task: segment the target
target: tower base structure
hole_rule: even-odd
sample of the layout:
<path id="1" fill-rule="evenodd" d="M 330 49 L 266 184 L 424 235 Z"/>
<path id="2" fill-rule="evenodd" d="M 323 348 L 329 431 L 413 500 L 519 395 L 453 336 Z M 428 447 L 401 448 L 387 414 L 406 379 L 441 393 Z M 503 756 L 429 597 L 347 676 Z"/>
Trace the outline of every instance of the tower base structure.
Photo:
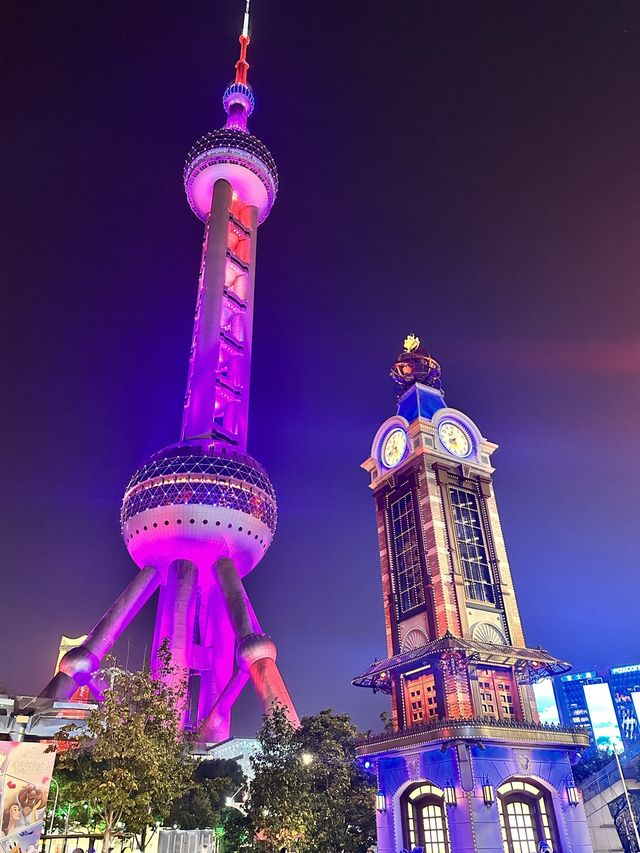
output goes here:
<path id="1" fill-rule="evenodd" d="M 588 747 L 588 737 L 583 732 L 533 723 L 504 723 L 494 720 L 440 720 L 419 727 L 367 738 L 358 744 L 358 761 L 378 776 L 377 831 L 379 853 L 396 853 L 419 846 L 440 853 L 502 853 L 517 849 L 524 853 L 542 851 L 588 853 L 592 850 L 583 803 L 573 781 L 571 766 L 580 751 Z"/>

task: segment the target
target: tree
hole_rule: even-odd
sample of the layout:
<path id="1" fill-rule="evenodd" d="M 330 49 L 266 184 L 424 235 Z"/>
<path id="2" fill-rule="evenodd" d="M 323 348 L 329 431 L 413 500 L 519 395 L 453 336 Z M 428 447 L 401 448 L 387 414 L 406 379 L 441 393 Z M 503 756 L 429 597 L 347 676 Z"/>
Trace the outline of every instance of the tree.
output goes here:
<path id="1" fill-rule="evenodd" d="M 182 829 L 211 829 L 217 827 L 235 826 L 238 822 L 234 816 L 243 817 L 239 812 L 226 806 L 227 797 L 233 797 L 246 783 L 246 776 L 235 760 L 211 759 L 203 761 L 196 765 L 193 776 L 194 784 L 192 788 L 172 803 L 171 810 L 165 821 L 165 825 L 178 827 Z"/>
<path id="2" fill-rule="evenodd" d="M 236 809 L 232 808 L 224 808 L 220 815 L 220 825 L 224 831 L 223 842 L 223 848 L 226 853 L 234 853 L 242 849 L 253 850 L 254 848 L 252 843 L 254 835 L 253 827 L 250 818 Z"/>
<path id="3" fill-rule="evenodd" d="M 264 850 L 276 851 L 285 846 L 300 853 L 357 853 L 366 850 L 375 837 L 375 790 L 372 778 L 357 766 L 355 760 L 355 739 L 358 733 L 347 715 L 338 715 L 328 708 L 317 715 L 303 718 L 299 729 L 294 729 L 286 719 L 282 708 L 276 708 L 271 717 L 266 718 L 258 735 L 263 750 L 251 759 L 256 776 L 251 784 L 249 813 L 259 833 L 258 837 Z"/>
<path id="4" fill-rule="evenodd" d="M 276 851 L 284 847 L 297 851 L 301 839 L 305 838 L 311 823 L 311 798 L 309 786 L 300 757 L 302 750 L 296 731 L 287 718 L 283 707 L 275 704 L 270 715 L 264 717 L 262 726 L 257 735 L 261 748 L 251 759 L 254 777 L 251 783 L 248 814 L 258 834 L 259 844 L 265 851 Z"/>
<path id="5" fill-rule="evenodd" d="M 166 826 L 174 827 L 185 830 L 202 829 L 211 829 L 217 825 L 218 815 L 213 803 L 217 796 L 217 791 L 210 791 L 207 781 L 197 784 L 171 804 L 171 810 L 164 822 Z"/>
<path id="6" fill-rule="evenodd" d="M 101 827 L 103 834 L 103 850 L 108 851 L 112 834 L 116 828 L 139 835 L 144 848 L 147 827 L 162 821 L 169 813 L 172 801 L 186 792 L 193 784 L 193 762 L 188 753 L 190 742 L 180 725 L 179 710 L 183 705 L 186 688 L 184 680 L 170 661 L 170 655 L 166 642 L 159 651 L 160 664 L 157 678 L 146 669 L 135 673 L 113 667 L 101 674 L 110 686 L 102 703 L 88 715 L 84 729 L 80 731 L 73 725 L 62 730 L 61 739 L 69 741 L 68 747 L 59 757 L 59 772 L 65 782 L 61 788 L 69 802 L 85 804 L 94 824 Z"/>
<path id="7" fill-rule="evenodd" d="M 298 737 L 302 744 L 303 756 L 312 791 L 312 818 L 309 840 L 302 849 L 310 852 L 319 850 L 351 853 L 365 851 L 375 838 L 375 790 L 372 777 L 359 768 L 355 761 L 355 742 L 358 732 L 348 716 L 336 714 L 330 708 L 314 716 L 303 718 Z"/>
<path id="8" fill-rule="evenodd" d="M 582 755 L 580 761 L 572 768 L 575 781 L 580 784 L 593 774 L 597 773 L 613 760 L 613 756 L 611 752 L 592 746 L 587 749 Z"/>
<path id="9" fill-rule="evenodd" d="M 379 718 L 383 725 L 383 731 L 389 733 L 394 732 L 394 725 L 392 716 L 391 711 L 385 710 L 380 713 Z"/>

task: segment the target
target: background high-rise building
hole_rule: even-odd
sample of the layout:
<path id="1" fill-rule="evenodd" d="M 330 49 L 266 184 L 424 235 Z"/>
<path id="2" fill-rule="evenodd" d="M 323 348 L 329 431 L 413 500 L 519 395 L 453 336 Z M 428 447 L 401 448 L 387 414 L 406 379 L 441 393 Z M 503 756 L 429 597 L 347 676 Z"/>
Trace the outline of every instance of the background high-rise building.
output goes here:
<path id="1" fill-rule="evenodd" d="M 577 726 L 586 729 L 590 727 L 589 713 L 584 692 L 585 685 L 602 683 L 602 678 L 594 671 L 587 671 L 567 674 L 553 681 L 559 686 L 558 694 L 561 720 L 567 725 Z"/>
<path id="2" fill-rule="evenodd" d="M 640 742 L 640 664 L 611 667 L 608 671 L 592 670 L 567 674 L 542 681 L 534 687 L 539 714 L 551 720 L 555 714 L 564 725 L 578 726 L 589 733 L 592 743 L 601 748 L 628 748 Z"/>
<path id="3" fill-rule="evenodd" d="M 636 743 L 640 740 L 640 664 L 635 664 L 624 666 L 614 667 L 609 670 L 608 680 L 621 734 L 625 744 L 630 745 Z"/>

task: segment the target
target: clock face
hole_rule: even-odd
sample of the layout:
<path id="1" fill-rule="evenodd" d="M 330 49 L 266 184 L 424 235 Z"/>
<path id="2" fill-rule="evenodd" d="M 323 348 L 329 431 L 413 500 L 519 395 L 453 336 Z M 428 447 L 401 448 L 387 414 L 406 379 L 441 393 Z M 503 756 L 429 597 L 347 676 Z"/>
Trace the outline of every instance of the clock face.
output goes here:
<path id="1" fill-rule="evenodd" d="M 438 427 L 438 433 L 441 443 L 449 453 L 461 458 L 467 457 L 471 453 L 472 447 L 472 443 L 469 435 L 462 427 L 455 423 L 450 421 L 442 421 Z"/>
<path id="2" fill-rule="evenodd" d="M 388 468 L 396 466 L 402 459 L 405 453 L 407 446 L 407 436 L 404 430 L 400 428 L 394 428 L 387 434 L 382 445 L 381 454 L 381 460 L 383 465 Z"/>

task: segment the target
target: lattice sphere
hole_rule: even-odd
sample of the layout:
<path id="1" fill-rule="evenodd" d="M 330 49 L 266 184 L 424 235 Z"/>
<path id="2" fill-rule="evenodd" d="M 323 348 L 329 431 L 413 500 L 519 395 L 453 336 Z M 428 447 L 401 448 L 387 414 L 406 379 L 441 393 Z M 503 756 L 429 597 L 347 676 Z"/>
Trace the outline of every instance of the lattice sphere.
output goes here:
<path id="1" fill-rule="evenodd" d="M 245 131 L 229 128 L 225 128 L 207 133 L 197 141 L 187 155 L 184 172 L 184 186 L 190 206 L 196 215 L 205 222 L 210 210 L 213 185 L 219 178 L 230 181 L 236 196 L 242 201 L 258 208 L 258 221 L 263 222 L 269 214 L 278 190 L 278 176 L 275 161 L 266 146 L 256 137 Z"/>
<path id="2" fill-rule="evenodd" d="M 160 452 L 134 473 L 125 493 L 121 513 L 122 534 L 132 558 L 140 568 L 149 565 L 164 567 L 176 559 L 192 560 L 207 577 L 216 560 L 222 557 L 233 558 L 241 575 L 245 575 L 255 567 L 271 543 L 277 525 L 277 503 L 274 489 L 264 469 L 251 457 L 231 452 L 222 455 L 206 452 L 195 446 L 183 446 Z"/>

